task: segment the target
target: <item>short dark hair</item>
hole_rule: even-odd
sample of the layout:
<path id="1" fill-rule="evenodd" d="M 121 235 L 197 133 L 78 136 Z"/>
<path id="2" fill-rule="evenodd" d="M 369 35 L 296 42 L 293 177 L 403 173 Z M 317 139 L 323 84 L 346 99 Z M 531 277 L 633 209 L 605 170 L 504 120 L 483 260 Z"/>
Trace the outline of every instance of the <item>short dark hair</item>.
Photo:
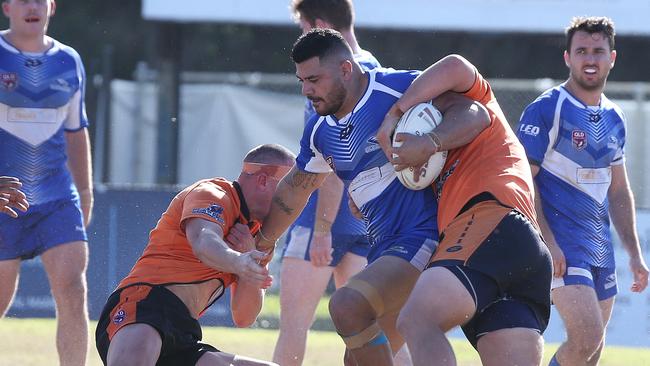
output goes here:
<path id="1" fill-rule="evenodd" d="M 314 57 L 322 59 L 337 55 L 346 58 L 352 58 L 352 52 L 350 47 L 342 36 L 338 31 L 331 29 L 315 28 L 299 37 L 292 47 L 291 57 L 294 63 L 301 63 Z"/>
<path id="2" fill-rule="evenodd" d="M 247 153 L 243 161 L 253 163 L 275 165 L 284 165 L 288 166 L 292 165 L 295 159 L 295 155 L 290 149 L 278 144 L 263 144 L 254 148 Z"/>
<path id="3" fill-rule="evenodd" d="M 321 19 L 331 24 L 333 28 L 340 31 L 350 29 L 354 21 L 354 12 L 352 0 L 292 0 L 291 5 L 291 10 L 295 19 L 298 21 L 302 18 L 307 21 L 310 25 L 314 26 L 316 19 Z"/>
<path id="4" fill-rule="evenodd" d="M 615 49 L 615 33 L 613 21 L 607 17 L 573 17 L 569 25 L 566 29 L 566 50 L 570 53 L 574 34 L 578 31 L 583 31 L 591 34 L 600 33 L 604 35 L 608 40 L 610 51 Z"/>

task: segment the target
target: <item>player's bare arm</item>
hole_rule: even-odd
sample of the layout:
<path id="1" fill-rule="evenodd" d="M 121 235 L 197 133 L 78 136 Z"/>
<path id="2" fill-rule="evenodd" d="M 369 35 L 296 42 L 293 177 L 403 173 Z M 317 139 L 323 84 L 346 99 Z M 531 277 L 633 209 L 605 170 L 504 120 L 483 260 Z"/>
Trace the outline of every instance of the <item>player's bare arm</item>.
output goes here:
<path id="1" fill-rule="evenodd" d="M 315 214 L 314 231 L 309 248 L 309 254 L 312 264 L 316 266 L 328 266 L 332 260 L 332 243 L 331 228 L 339 209 L 341 201 L 334 198 L 341 197 L 344 189 L 344 184 L 335 174 L 330 173 L 324 181 L 320 188 L 317 202 L 317 206 Z"/>
<path id="2" fill-rule="evenodd" d="M 269 276 L 261 288 L 253 281 L 249 281 L 246 277 L 241 277 L 231 285 L 231 313 L 234 324 L 238 327 L 246 327 L 250 326 L 254 323 L 262 308 L 263 304 L 265 289 L 271 285 L 272 276 Z M 237 243 L 242 246 L 240 252 L 245 252 L 255 250 L 255 241 L 247 226 L 239 223 L 230 229 L 227 239 L 231 237 L 231 234 L 236 233 L 237 239 Z"/>
<path id="3" fill-rule="evenodd" d="M 236 274 L 240 278 L 244 278 L 260 287 L 267 281 L 269 277 L 267 269 L 258 263 L 265 255 L 264 253 L 256 250 L 249 251 L 245 253 L 240 253 L 230 248 L 223 238 L 223 231 L 219 225 L 210 221 L 199 218 L 190 218 L 185 225 L 186 235 L 192 246 L 193 251 L 197 258 L 207 265 L 219 271 Z"/>
<path id="4" fill-rule="evenodd" d="M 82 128 L 81 130 L 73 132 L 68 132 L 65 134 L 66 138 L 66 151 L 68 158 L 68 166 L 71 173 L 80 196 L 81 207 L 84 217 L 84 223 L 86 228 L 92 219 L 92 210 L 94 202 L 92 182 L 92 171 L 90 147 L 90 141 L 87 128 Z"/>
<path id="5" fill-rule="evenodd" d="M 262 250 L 266 250 L 274 248 L 277 240 L 282 234 L 297 217 L 306 204 L 309 197 L 313 191 L 320 187 L 329 173 L 312 173 L 301 170 L 295 166 L 279 183 L 277 189 L 273 197 L 271 207 L 268 215 L 263 221 L 264 223 L 259 235 L 257 247 Z"/>
<path id="6" fill-rule="evenodd" d="M 391 136 L 399 119 L 403 113 L 411 107 L 419 103 L 429 101 L 448 91 L 452 91 L 460 93 L 467 92 L 472 86 L 476 76 L 476 72 L 474 66 L 461 56 L 457 55 L 449 55 L 432 65 L 416 78 L 411 85 L 402 96 L 389 111 L 378 131 L 377 136 L 380 145 L 386 153 L 391 153 Z"/>
<path id="7" fill-rule="evenodd" d="M 649 272 L 641 251 L 638 236 L 636 230 L 636 221 L 634 200 L 624 164 L 612 166 L 612 181 L 608 193 L 610 216 L 620 238 L 622 243 L 628 254 L 630 259 L 629 264 L 634 277 L 634 282 L 632 286 L 632 292 L 641 292 L 647 287 Z"/>
<path id="8" fill-rule="evenodd" d="M 391 149 L 394 154 L 391 161 L 398 171 L 411 166 L 418 166 L 425 163 L 431 155 L 439 151 L 449 150 L 463 146 L 470 142 L 491 124 L 490 116 L 485 107 L 479 103 L 454 92 L 447 92 L 434 99 L 433 103 L 443 115 L 443 121 L 435 130 L 427 135 L 419 136 L 410 134 L 398 133 L 395 141 L 402 141 L 402 146 Z"/>
<path id="9" fill-rule="evenodd" d="M 540 190 L 534 181 L 535 195 L 535 207 L 538 223 L 539 224 L 544 241 L 551 254 L 553 262 L 553 276 L 560 278 L 566 273 L 566 259 L 564 253 L 557 243 L 544 214 L 542 206 L 542 201 L 539 194 Z M 532 177 L 535 178 L 540 170 L 539 165 L 530 163 Z"/>

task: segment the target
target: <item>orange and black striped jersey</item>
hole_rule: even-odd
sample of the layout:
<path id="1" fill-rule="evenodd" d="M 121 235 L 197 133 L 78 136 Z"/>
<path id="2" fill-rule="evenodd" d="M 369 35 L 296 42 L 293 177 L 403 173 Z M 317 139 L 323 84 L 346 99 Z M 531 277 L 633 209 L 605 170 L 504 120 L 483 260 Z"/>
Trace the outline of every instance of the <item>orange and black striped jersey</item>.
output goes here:
<path id="1" fill-rule="evenodd" d="M 492 194 L 502 204 L 519 210 L 537 226 L 534 202 L 534 189 L 532 177 L 524 149 L 509 125 L 495 97 L 489 84 L 478 71 L 475 71 L 476 78 L 472 87 L 463 95 L 482 104 L 489 111 L 490 125 L 468 144 L 450 151 L 442 172 L 434 184 L 439 201 L 438 227 L 441 233 L 473 197 L 485 192 Z"/>
<path id="2" fill-rule="evenodd" d="M 185 234 L 184 228 L 186 221 L 191 218 L 199 218 L 211 221 L 221 226 L 225 238 L 231 227 L 238 222 L 248 225 L 250 220 L 247 206 L 237 182 L 231 182 L 221 178 L 214 178 L 198 181 L 177 194 L 159 220 L 155 228 L 150 232 L 149 241 L 142 254 L 126 278 L 121 281 L 117 288 L 123 288 L 130 285 L 140 283 L 155 285 L 182 284 L 197 283 L 219 278 L 226 288 L 236 279 L 235 275 L 218 271 L 204 264 L 194 255 L 192 247 Z M 259 227 L 255 222 L 251 230 L 254 235 Z"/>

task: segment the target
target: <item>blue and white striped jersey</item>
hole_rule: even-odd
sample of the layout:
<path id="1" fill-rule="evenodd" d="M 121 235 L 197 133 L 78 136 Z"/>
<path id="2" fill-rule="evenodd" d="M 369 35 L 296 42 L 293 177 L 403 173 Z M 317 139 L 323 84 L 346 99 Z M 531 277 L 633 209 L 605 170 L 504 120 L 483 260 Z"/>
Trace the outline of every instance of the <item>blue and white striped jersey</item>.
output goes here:
<path id="1" fill-rule="evenodd" d="M 424 233 L 437 241 L 437 205 L 431 187 L 416 192 L 405 188 L 396 177 L 395 171 L 380 147 L 375 137 L 386 113 L 419 74 L 419 71 L 397 71 L 392 69 L 379 68 L 365 72 L 369 79 L 367 89 L 351 113 L 339 120 L 332 116 L 314 116 L 307 124 L 301 140 L 301 150 L 296 160 L 298 168 L 312 173 L 325 173 L 334 170 L 338 177 L 345 183 L 352 198 L 367 219 L 367 229 L 373 243 L 395 239 L 405 234 Z"/>
<path id="2" fill-rule="evenodd" d="M 336 218 L 332 225 L 331 230 L 332 234 L 353 235 L 366 235 L 366 230 L 365 223 L 353 216 L 348 207 L 347 201 L 348 197 L 345 191 L 348 188 L 346 184 L 344 191 Z M 313 228 L 318 200 L 319 190 L 316 190 L 310 197 L 305 207 L 300 215 L 294 223 L 294 225 Z M 362 52 L 354 55 L 355 60 L 360 64 L 363 69 L 371 70 L 381 66 L 376 58 L 368 51 L 362 50 Z M 305 104 L 304 117 L 305 125 L 315 115 L 317 114 L 313 107 L 312 103 L 307 99 Z M 336 199 L 335 196 L 330 199 Z M 337 242 L 332 244 L 336 246 Z"/>
<path id="3" fill-rule="evenodd" d="M 22 52 L 0 37 L 0 174 L 18 177 L 24 183 L 22 188 L 32 206 L 56 200 L 70 198 L 78 194 L 66 165 L 67 160 L 64 131 L 75 131 L 88 126 L 84 103 L 85 73 L 79 54 L 73 49 L 53 39 L 52 48 L 43 53 L 30 53 Z"/>
<path id="4" fill-rule="evenodd" d="M 608 202 L 607 195 L 611 180 L 611 166 L 624 163 L 625 127 L 624 115 L 619 107 L 602 94 L 600 106 L 587 106 L 569 93 L 563 84 L 545 92 L 525 109 L 517 133 L 531 162 L 541 167 L 536 179 L 545 217 L 558 243 L 566 256 L 601 267 L 614 267 L 614 257 L 609 226 Z"/>

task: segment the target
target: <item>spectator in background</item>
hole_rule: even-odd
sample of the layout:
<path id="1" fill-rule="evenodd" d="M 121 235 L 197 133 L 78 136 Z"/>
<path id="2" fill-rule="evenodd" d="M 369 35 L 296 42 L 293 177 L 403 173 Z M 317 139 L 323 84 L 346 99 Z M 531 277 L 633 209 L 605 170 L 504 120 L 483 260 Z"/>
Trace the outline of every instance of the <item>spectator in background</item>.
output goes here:
<path id="1" fill-rule="evenodd" d="M 272 283 L 266 266 L 271 255 L 256 250 L 253 235 L 260 229 L 260 221 L 268 213 L 272 197 L 279 181 L 293 166 L 295 155 L 281 145 L 261 145 L 250 151 L 244 159 L 242 169 L 237 181 L 231 182 L 221 178 L 204 179 L 192 184 L 176 195 L 151 232 L 149 243 L 129 274 L 120 283 L 114 293 L 110 295 L 98 322 L 96 333 L 96 345 L 104 365 L 146 365 L 172 366 L 181 365 L 246 366 L 273 364 L 221 352 L 210 345 L 201 343 L 202 333 L 198 319 L 224 292 L 227 287 L 231 288 L 231 314 L 236 327 L 247 327 L 253 324 L 262 307 L 265 289 Z"/>
<path id="2" fill-rule="evenodd" d="M 560 347 L 550 362 L 552 366 L 597 365 L 604 345 L 605 330 L 611 315 L 617 288 L 613 247 L 609 227 L 610 216 L 629 255 L 629 265 L 634 278 L 632 292 L 642 292 L 648 284 L 648 269 L 643 259 L 635 226 L 635 213 L 633 196 L 630 189 L 625 166 L 624 149 L 626 137 L 625 122 L 621 109 L 607 98 L 603 92 L 608 75 L 616 60 L 614 25 L 610 19 L 603 17 L 581 17 L 573 19 L 566 31 L 566 48 L 563 58 L 570 72 L 566 82 L 545 92 L 526 108 L 520 120 L 518 135 L 526 149 L 536 187 L 536 209 L 545 240 L 553 258 L 554 270 L 552 298 L 563 320 L 567 333 L 567 339 Z"/>
<path id="3" fill-rule="evenodd" d="M 330 174 L 320 188 L 310 196 L 308 203 L 289 231 L 287 242 L 284 249 L 281 271 L 280 302 L 281 307 L 280 322 L 280 332 L 272 360 L 284 366 L 301 365 L 304 357 L 308 330 L 313 322 L 316 308 L 333 274 L 335 286 L 339 288 L 352 276 L 365 267 L 369 246 L 365 225 L 363 221 L 353 216 L 348 208 L 346 188 L 343 182 L 334 174 Z M 354 8 L 351 0 L 292 0 L 291 11 L 304 34 L 314 28 L 326 28 L 338 30 L 351 47 L 356 61 L 366 69 L 373 69 L 379 66 L 379 62 L 368 52 L 360 48 L 354 32 Z M 304 123 L 316 114 L 311 101 L 307 99 L 305 104 Z"/>
<path id="4" fill-rule="evenodd" d="M 29 206 L 24 193 L 19 190 L 22 185 L 18 179 L 14 177 L 0 176 L 0 211 L 14 218 L 18 217 L 17 212 L 13 209 L 17 209 L 23 212 L 26 212 Z"/>
<path id="5" fill-rule="evenodd" d="M 9 18 L 9 29 L 0 32 L 0 100 L 4 113 L 0 114 L 0 175 L 16 176 L 22 183 L 22 189 L 30 205 L 26 213 L 14 220 L 3 214 L 0 218 L 0 315 L 4 315 L 9 307 L 16 291 L 21 260 L 40 256 L 49 281 L 56 306 L 57 322 L 56 342 L 60 365 L 85 365 L 88 346 L 88 327 L 86 271 L 88 256 L 86 228 L 90 221 L 93 202 L 90 149 L 84 100 L 85 74 L 81 59 L 75 50 L 46 35 L 50 19 L 55 13 L 56 5 L 54 0 L 5 0 L 2 4 L 4 15 Z"/>

